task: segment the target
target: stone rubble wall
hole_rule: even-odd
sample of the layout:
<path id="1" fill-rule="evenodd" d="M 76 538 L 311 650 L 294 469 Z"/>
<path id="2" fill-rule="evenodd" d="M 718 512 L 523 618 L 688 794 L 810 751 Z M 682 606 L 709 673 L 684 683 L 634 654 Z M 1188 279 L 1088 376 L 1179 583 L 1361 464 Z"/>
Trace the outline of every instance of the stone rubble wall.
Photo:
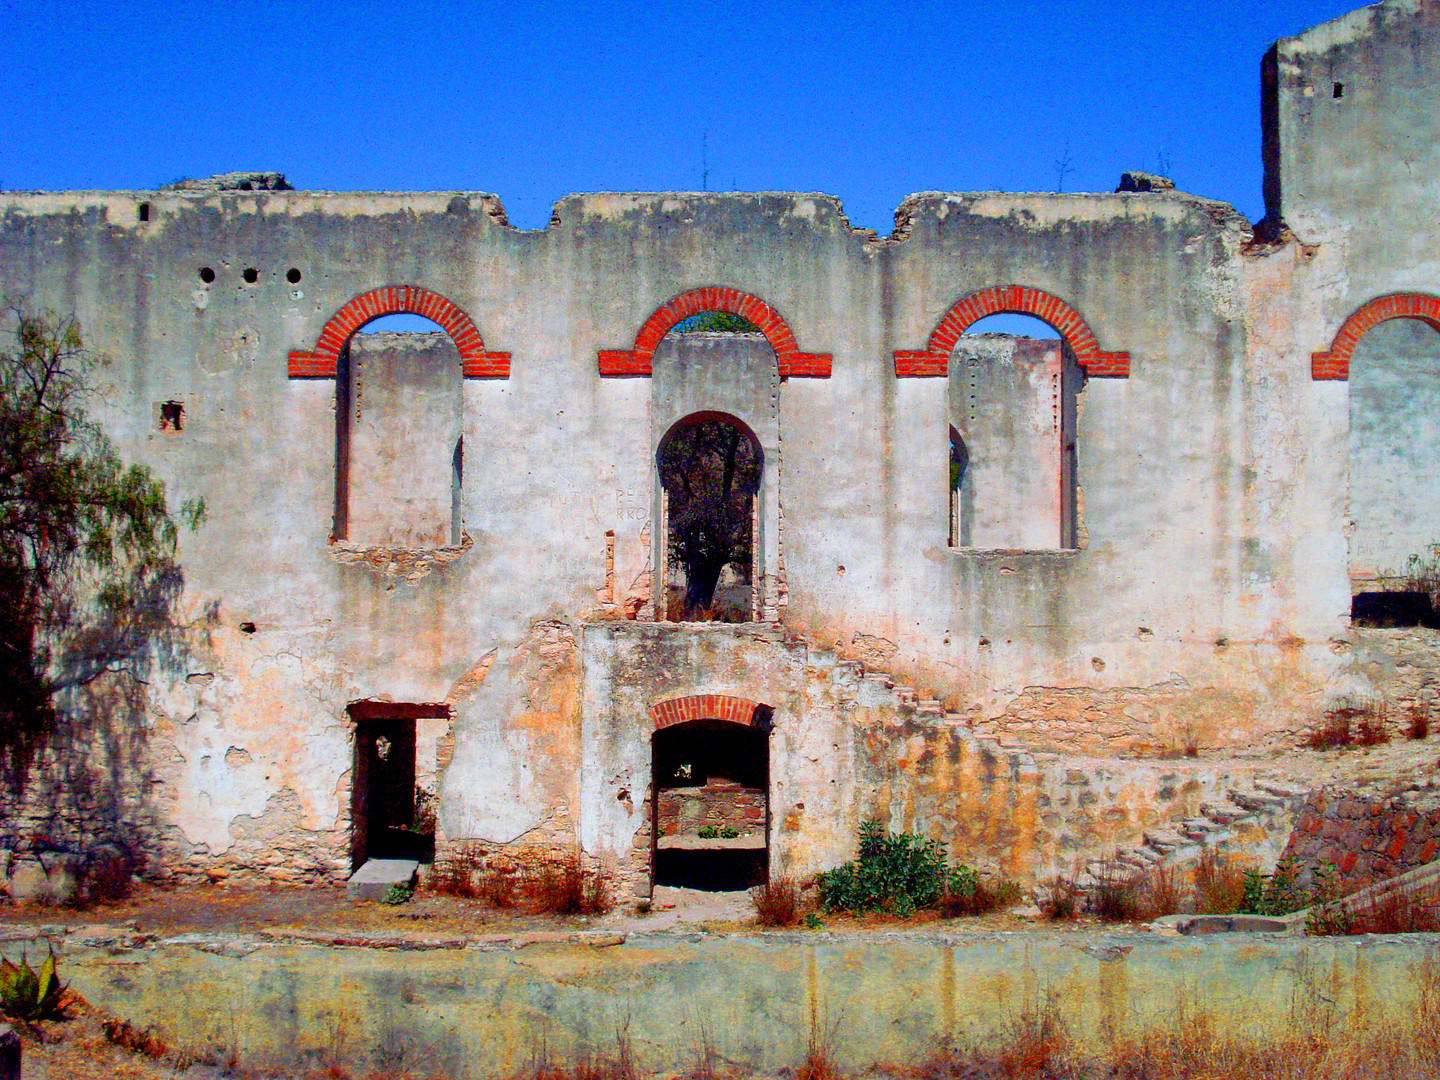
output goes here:
<path id="1" fill-rule="evenodd" d="M 695 835 L 702 827 L 732 828 L 742 835 L 764 830 L 766 794 L 763 789 L 753 789 L 727 782 L 708 782 L 703 786 L 662 789 L 658 798 L 659 808 L 658 831 L 660 836 Z"/>
<path id="2" fill-rule="evenodd" d="M 1306 802 L 1283 854 L 1300 868 L 1302 881 L 1308 882 L 1320 867 L 1333 867 L 1337 886 L 1344 895 L 1434 861 L 1440 851 L 1440 806 L 1430 799 L 1413 806 L 1397 798 L 1380 798 L 1333 786 L 1314 791 Z"/>

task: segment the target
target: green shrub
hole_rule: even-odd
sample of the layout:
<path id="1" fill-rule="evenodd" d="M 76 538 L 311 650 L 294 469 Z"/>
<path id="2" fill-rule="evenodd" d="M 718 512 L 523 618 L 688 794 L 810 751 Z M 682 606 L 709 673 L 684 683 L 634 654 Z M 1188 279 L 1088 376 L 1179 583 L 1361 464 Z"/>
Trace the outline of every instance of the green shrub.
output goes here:
<path id="1" fill-rule="evenodd" d="M 1330 906 L 1338 895 L 1336 868 L 1326 863 L 1312 870 L 1312 884 L 1308 889 L 1298 882 L 1299 869 L 1288 859 L 1278 864 L 1273 875 L 1265 875 L 1253 869 L 1245 871 L 1244 897 L 1239 909 L 1241 913 L 1269 916 L 1282 916 L 1314 906 Z"/>
<path id="2" fill-rule="evenodd" d="M 7 960 L 0 960 L 0 1011 L 7 1017 L 16 1021 L 31 1022 L 60 1015 L 59 1002 L 64 989 L 58 978 L 54 954 L 52 950 L 38 974 L 29 966 L 25 956 L 18 967 Z"/>
<path id="3" fill-rule="evenodd" d="M 881 821 L 869 820 L 861 825 L 859 859 L 817 876 L 821 907 L 828 911 L 883 911 L 905 916 L 920 908 L 935 908 L 945 896 L 968 897 L 976 894 L 979 884 L 978 873 L 968 867 L 948 867 L 941 844 L 907 832 L 890 836 Z"/>
<path id="4" fill-rule="evenodd" d="M 386 896 L 380 902 L 390 906 L 398 906 L 409 902 L 414 893 L 414 887 L 409 884 L 397 884 L 392 885 Z"/>

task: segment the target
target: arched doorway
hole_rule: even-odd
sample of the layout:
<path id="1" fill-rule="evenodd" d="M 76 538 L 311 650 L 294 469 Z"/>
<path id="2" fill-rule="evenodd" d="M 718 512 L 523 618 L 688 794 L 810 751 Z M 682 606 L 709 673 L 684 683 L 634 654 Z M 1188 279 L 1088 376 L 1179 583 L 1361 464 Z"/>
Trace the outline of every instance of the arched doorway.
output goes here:
<path id="1" fill-rule="evenodd" d="M 726 413 L 704 412 L 686 416 L 668 430 L 657 449 L 656 460 L 663 500 L 665 615 L 671 621 L 747 622 L 756 617 L 756 550 L 758 546 L 757 501 L 764 469 L 764 453 L 755 434 L 737 418 Z"/>
<path id="2" fill-rule="evenodd" d="M 700 718 L 661 728 L 652 736 L 652 840 L 654 885 L 721 891 L 745 890 L 766 880 L 769 872 L 769 723 Z M 762 722 L 769 718 L 763 706 L 755 712 Z"/>

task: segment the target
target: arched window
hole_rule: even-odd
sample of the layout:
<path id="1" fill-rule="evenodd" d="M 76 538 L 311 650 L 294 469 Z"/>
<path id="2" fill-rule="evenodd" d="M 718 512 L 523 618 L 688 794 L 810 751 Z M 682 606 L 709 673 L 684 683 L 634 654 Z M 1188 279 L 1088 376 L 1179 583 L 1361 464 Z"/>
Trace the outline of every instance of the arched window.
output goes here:
<path id="1" fill-rule="evenodd" d="M 948 360 L 950 423 L 950 544 L 961 548 L 1042 550 L 1075 546 L 1076 467 L 1076 398 L 1085 377 L 1058 332 L 1042 320 L 1023 315 L 1003 314 L 977 320 L 955 342 Z"/>
<path id="2" fill-rule="evenodd" d="M 462 536 L 463 436 L 463 388 L 461 358 L 455 343 L 437 324 L 412 314 L 380 317 L 360 328 L 339 357 L 337 385 L 337 444 L 343 448 L 337 472 L 336 536 L 358 545 L 428 549 L 459 545 Z"/>
<path id="3" fill-rule="evenodd" d="M 670 620 L 744 622 L 753 619 L 755 574 L 756 500 L 763 472 L 764 456 L 758 438 L 737 418 L 717 412 L 688 415 L 672 427 L 660 444 L 656 458 L 665 506 L 666 615 Z"/>
<path id="4" fill-rule="evenodd" d="M 376 547 L 438 548 L 462 543 L 462 379 L 507 379 L 509 374 L 509 353 L 488 351 L 471 317 L 445 297 L 416 285 L 381 287 L 353 298 L 325 323 L 312 348 L 290 351 L 287 370 L 291 379 L 335 379 L 336 388 L 336 479 L 332 539 Z"/>
<path id="5" fill-rule="evenodd" d="M 1440 625 L 1436 610 L 1440 573 L 1435 545 L 1440 542 L 1440 341 L 1440 331 L 1419 318 L 1398 318 L 1378 323 L 1362 333 L 1349 360 L 1348 531 L 1353 620 L 1361 626 Z"/>

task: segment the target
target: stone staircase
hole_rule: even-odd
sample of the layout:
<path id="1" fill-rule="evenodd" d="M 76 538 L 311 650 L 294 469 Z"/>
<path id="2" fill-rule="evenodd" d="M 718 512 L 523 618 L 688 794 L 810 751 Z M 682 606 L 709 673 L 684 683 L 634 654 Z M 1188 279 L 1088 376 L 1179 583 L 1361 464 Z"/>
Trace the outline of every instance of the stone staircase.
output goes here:
<path id="1" fill-rule="evenodd" d="M 1075 882 L 1083 890 L 1102 880 L 1121 880 L 1142 874 L 1155 867 L 1170 869 L 1196 864 L 1207 851 L 1222 854 L 1243 852 L 1258 861 L 1261 871 L 1273 871 L 1308 794 L 1306 787 L 1268 780 L 1258 780 L 1248 786 L 1228 789 L 1226 805 L 1201 804 L 1202 816 L 1181 820 L 1174 828 L 1146 830 L 1140 844 L 1115 851 L 1113 855 L 1090 861 Z"/>
<path id="2" fill-rule="evenodd" d="M 1193 865 L 1208 851 L 1239 854 L 1268 873 L 1279 859 L 1309 788 L 1277 781 L 1258 780 L 1227 790 L 1224 804 L 1201 803 L 1201 815 L 1144 832 L 1141 842 L 1087 862 L 1074 881 L 1083 893 L 1103 879 L 1128 878 L 1142 874 L 1155 867 L 1172 868 Z M 888 697 L 893 702 L 896 715 L 952 729 L 957 736 L 1017 774 L 1064 759 L 1061 753 L 1004 745 L 996 738 L 975 734 L 964 715 L 946 711 L 938 699 L 922 698 L 916 688 L 897 684 L 891 673 L 869 669 L 861 661 L 841 659 L 835 651 L 779 629 L 774 637 L 797 662 L 829 672 L 842 700 L 879 705 Z"/>
<path id="3" fill-rule="evenodd" d="M 1005 746 L 998 739 L 974 734 L 964 715 L 945 711 L 941 700 L 922 698 L 914 687 L 898 684 L 892 675 L 884 671 L 868 669 L 862 661 L 841 659 L 833 649 L 815 645 L 807 639 L 787 632 L 780 639 L 785 649 L 799 662 L 822 670 L 829 669 L 831 681 L 836 687 L 842 700 L 858 702 L 862 695 L 881 699 L 888 697 L 893 701 L 897 715 L 911 715 L 920 722 L 947 726 L 981 751 L 990 753 L 1013 768 L 1034 768 L 1038 760 L 1059 760 L 1061 754 Z"/>

